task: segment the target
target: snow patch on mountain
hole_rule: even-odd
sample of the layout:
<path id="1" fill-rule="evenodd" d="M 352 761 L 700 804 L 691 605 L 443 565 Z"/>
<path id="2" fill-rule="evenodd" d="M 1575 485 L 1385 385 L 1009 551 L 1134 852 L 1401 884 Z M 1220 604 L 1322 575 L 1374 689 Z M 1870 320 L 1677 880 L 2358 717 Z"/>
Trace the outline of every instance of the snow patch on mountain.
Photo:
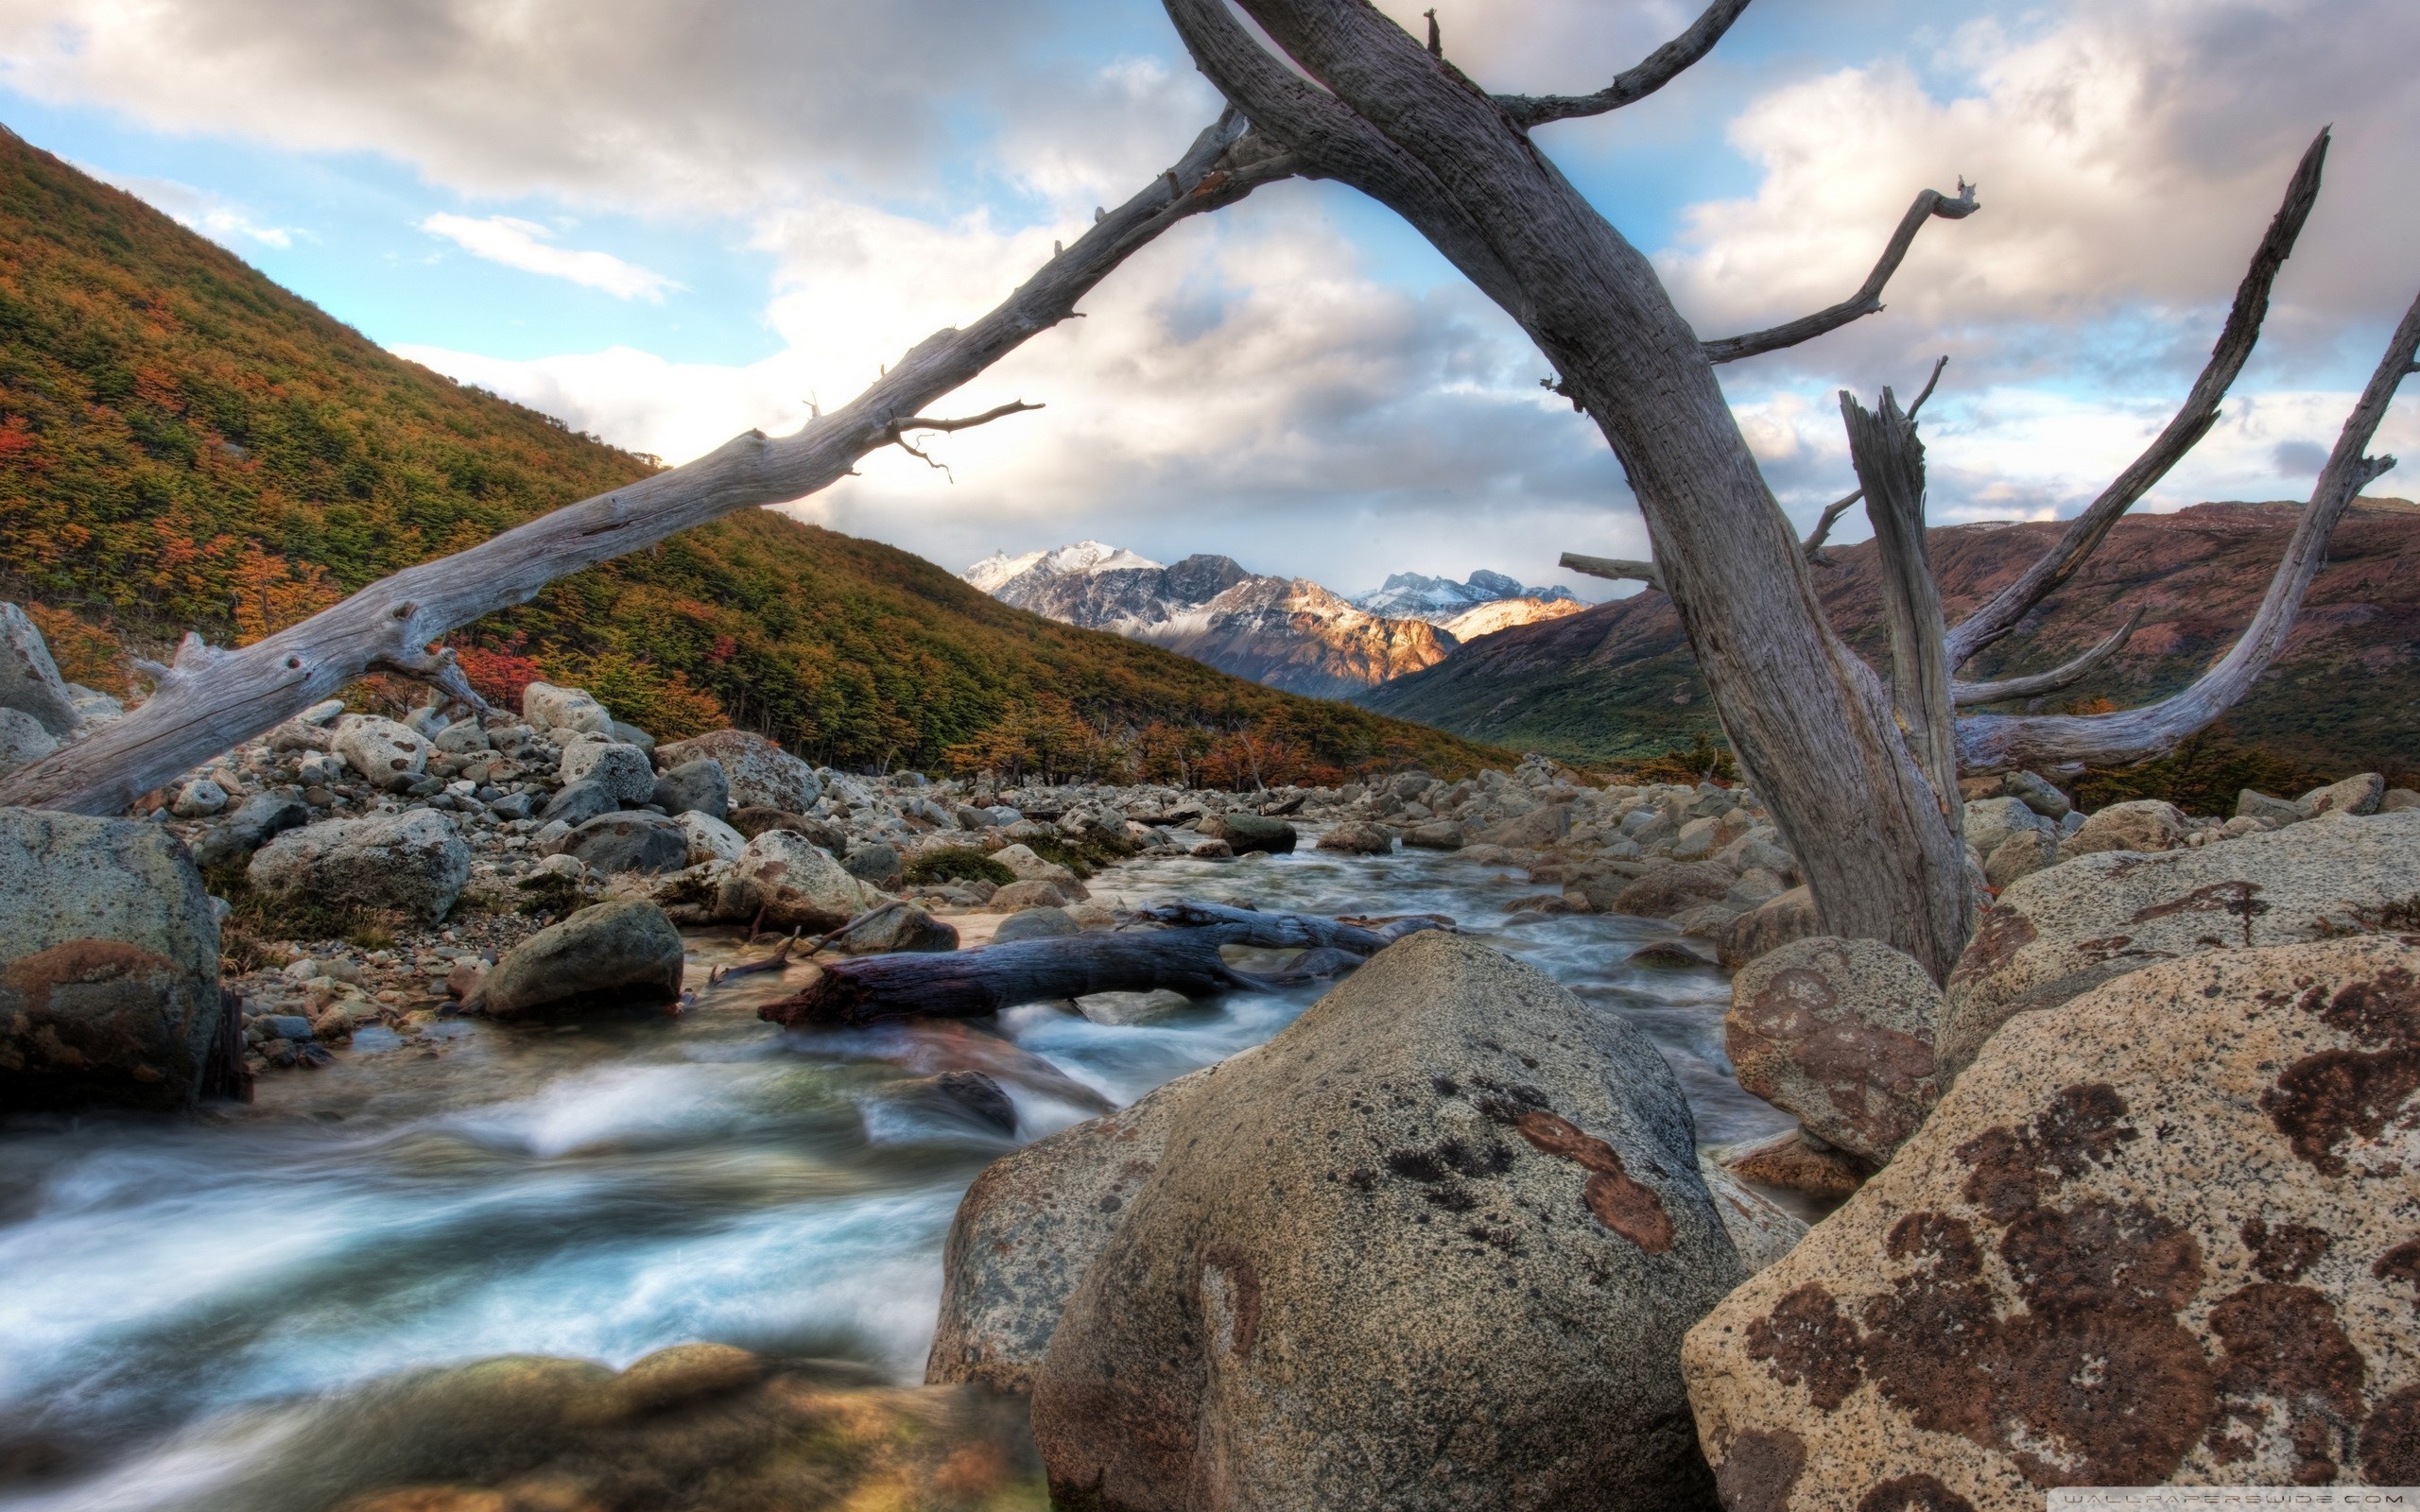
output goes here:
<path id="1" fill-rule="evenodd" d="M 1380 589 L 1350 599 L 1356 606 L 1372 612 L 1399 617 L 1416 617 L 1442 625 L 1481 605 L 1507 600 L 1532 600 L 1539 603 L 1568 602 L 1578 605 L 1575 593 L 1564 586 L 1529 587 L 1505 575 L 1480 569 L 1463 582 L 1414 573 L 1399 573 L 1389 576 Z"/>
<path id="2" fill-rule="evenodd" d="M 961 578 L 987 594 L 995 594 L 1002 587 L 1028 572 L 1038 568 L 1050 576 L 1093 576 L 1103 572 L 1157 569 L 1164 565 L 1124 548 L 1089 540 L 1046 551 L 1034 551 L 1012 557 L 999 551 L 962 571 Z"/>

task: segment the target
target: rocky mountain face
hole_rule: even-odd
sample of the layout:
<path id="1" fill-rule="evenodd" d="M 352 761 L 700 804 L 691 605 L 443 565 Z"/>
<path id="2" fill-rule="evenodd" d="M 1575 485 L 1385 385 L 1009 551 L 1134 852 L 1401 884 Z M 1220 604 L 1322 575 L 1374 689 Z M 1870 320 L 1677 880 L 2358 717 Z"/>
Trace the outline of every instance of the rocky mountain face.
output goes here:
<path id="1" fill-rule="evenodd" d="M 1413 573 L 1392 574 L 1377 591 L 1354 597 L 1352 602 L 1367 611 L 1395 617 L 1420 618 L 1442 627 L 1463 642 L 1513 626 L 1575 613 L 1584 607 L 1565 586 L 1529 587 L 1503 574 L 1481 569 L 1462 582 Z"/>
<path id="2" fill-rule="evenodd" d="M 1628 760 L 1687 745 L 1699 733 L 1719 733 L 1703 683 L 1667 596 L 1648 591 L 1555 620 L 1505 629 L 1442 664 L 1359 695 L 1364 706 L 1471 736 L 1578 760 Z M 2060 706 L 2103 697 L 2120 708 L 2145 703 L 2186 686 L 2235 640 L 2263 596 L 2299 510 L 2295 504 L 2229 502 L 2122 520 L 2100 552 L 2018 631 L 1963 670 L 1977 679 L 2046 670 L 2081 653 L 2142 605 L 2146 621 L 2122 652 L 2083 682 L 2054 696 Z M 2420 507 L 2400 499 L 2362 499 L 2341 524 L 2283 653 L 2227 718 L 2233 731 L 2281 753 L 2331 768 L 2356 764 L 2400 771 L 2420 764 Z M 2062 522 L 1968 524 L 1930 531 L 1931 556 L 1953 624 L 2015 576 L 2056 539 Z M 1833 548 L 1815 580 L 1833 625 L 1876 664 L 1887 655 L 1872 543 Z"/>
<path id="3" fill-rule="evenodd" d="M 1225 556 L 1198 555 L 1166 567 L 1122 548 L 1089 541 L 1017 556 L 998 553 L 963 570 L 961 579 L 1006 603 L 1072 625 L 1106 630 L 1180 652 L 1227 672 L 1295 693 L 1342 698 L 1438 663 L 1464 643 L 1512 626 L 1576 613 L 1583 607 L 1564 588 L 1529 588 L 1503 575 L 1481 570 L 1464 583 L 1412 574 L 1396 574 L 1376 593 L 1350 600 L 1308 580 L 1253 574 Z"/>

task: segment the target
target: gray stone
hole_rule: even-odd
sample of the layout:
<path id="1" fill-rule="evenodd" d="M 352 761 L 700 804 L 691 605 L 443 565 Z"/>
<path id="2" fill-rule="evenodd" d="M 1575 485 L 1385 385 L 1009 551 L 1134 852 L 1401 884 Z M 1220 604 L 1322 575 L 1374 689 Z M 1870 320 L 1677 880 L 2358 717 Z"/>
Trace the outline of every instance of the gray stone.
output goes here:
<path id="1" fill-rule="evenodd" d="M 82 685 L 71 682 L 64 685 L 78 724 L 89 730 L 107 724 L 124 716 L 124 706 L 120 699 Z"/>
<path id="2" fill-rule="evenodd" d="M 626 722 L 614 720 L 610 722 L 607 731 L 611 738 L 617 742 L 633 746 L 645 752 L 651 753 L 655 750 L 657 743 L 648 732 Z"/>
<path id="3" fill-rule="evenodd" d="M 338 719 L 333 736 L 333 749 L 363 778 L 381 789 L 407 785 L 424 773 L 429 747 L 424 736 L 396 721 L 373 715 L 347 714 Z"/>
<path id="4" fill-rule="evenodd" d="M 2376 773 L 2365 773 L 2316 789 L 2298 799 L 2293 806 L 2299 816 L 2308 820 L 2331 812 L 2356 816 L 2366 816 L 2377 813 L 2385 786 L 2382 775 Z"/>
<path id="5" fill-rule="evenodd" d="M 1821 934 L 1822 925 L 1808 887 L 1800 885 L 1734 919 L 1716 937 L 1719 964 L 1733 971 L 1786 944 Z"/>
<path id="6" fill-rule="evenodd" d="M 223 812 L 229 800 L 229 795 L 217 782 L 205 778 L 187 782 L 179 788 L 170 804 L 170 812 L 179 818 L 193 819 L 212 816 Z"/>
<path id="7" fill-rule="evenodd" d="M 719 761 L 702 757 L 670 768 L 658 777 L 652 791 L 652 801 L 671 816 L 690 812 L 701 813 L 718 821 L 729 818 L 729 786 Z"/>
<path id="8" fill-rule="evenodd" d="M 2260 819 L 2274 827 L 2298 822 L 2305 816 L 2293 802 L 2247 788 L 2240 790 L 2235 812 L 2237 816 Z"/>
<path id="9" fill-rule="evenodd" d="M 958 950 L 960 936 L 954 925 L 936 919 L 921 906 L 904 901 L 878 912 L 834 941 L 834 947 L 851 955 L 919 953 L 946 953 Z"/>
<path id="10" fill-rule="evenodd" d="M 1984 864 L 1985 880 L 1992 888 L 2002 891 L 2022 878 L 2059 862 L 2056 830 L 2012 830 L 1986 857 Z"/>
<path id="11" fill-rule="evenodd" d="M 523 717 L 532 730 L 561 735 L 582 732 L 610 735 L 613 723 L 609 713 L 585 690 L 561 687 L 542 681 L 532 681 L 524 692 L 522 703 Z"/>
<path id="12" fill-rule="evenodd" d="M 1385 827 L 1370 821 L 1349 820 L 1333 826 L 1316 841 L 1316 849 L 1353 854 L 1388 854 L 1393 850 L 1393 833 Z"/>
<path id="13" fill-rule="evenodd" d="M 2394 910 L 2420 893 L 2420 812 L 2362 817 L 2334 816 L 2175 851 L 2089 855 L 2025 877 L 2009 887 L 1988 912 L 1950 977 L 1937 1049 L 1945 1069 L 1955 1074 L 1992 1033 L 2015 1014 L 2056 1006 L 2109 979 L 2164 960 L 2229 948 L 2292 943 L 2391 924 Z"/>
<path id="14" fill-rule="evenodd" d="M 212 828 L 193 849 L 198 866 L 212 868 L 242 862 L 272 837 L 310 823 L 310 811 L 305 803 L 277 793 L 258 793 L 248 799 L 235 812 Z"/>
<path id="15" fill-rule="evenodd" d="M 2379 807 L 2379 813 L 2396 813 L 2420 809 L 2420 792 L 2402 788 L 2390 788 L 2383 794 Z"/>
<path id="16" fill-rule="evenodd" d="M 1817 936 L 1782 946 L 1741 967 L 1732 984 L 1733 1005 L 1725 1020 L 1727 1050 L 1741 1088 L 1798 1116 L 1806 1128 L 1825 1142 L 1876 1161 L 1887 1160 L 1923 1121 L 1942 1091 L 1933 1044 L 1942 1005 L 1942 991 L 1916 961 L 1881 941 Z"/>
<path id="17" fill-rule="evenodd" d="M 890 845 L 869 844 L 853 848 L 840 859 L 842 867 L 853 876 L 874 886 L 892 891 L 904 885 L 904 866 L 898 850 Z"/>
<path id="18" fill-rule="evenodd" d="M 514 792 L 502 795 L 489 801 L 488 808 L 498 819 L 510 821 L 527 819 L 537 808 L 536 796 L 526 792 Z"/>
<path id="19" fill-rule="evenodd" d="M 1063 884 L 1039 879 L 1021 881 L 999 887 L 986 900 L 985 908 L 989 912 L 1011 913 L 1040 908 L 1063 908 L 1080 900 L 1063 888 Z"/>
<path id="20" fill-rule="evenodd" d="M 545 805 L 540 813 L 541 819 L 547 822 L 561 821 L 568 827 L 574 827 L 604 815 L 613 813 L 619 807 L 618 800 L 603 784 L 595 782 L 573 782 L 562 787 Z"/>
<path id="21" fill-rule="evenodd" d="M 59 742 L 32 713 L 0 705 L 0 777 L 54 753 L 59 747 Z"/>
<path id="22" fill-rule="evenodd" d="M 1072 898 L 1083 896 L 1073 871 L 1066 867 L 1041 857 L 1027 845 L 1021 843 L 1005 847 L 992 853 L 991 860 L 1007 868 L 1022 881 L 1046 882 L 1058 886 Z"/>
<path id="23" fill-rule="evenodd" d="M 1191 1008 L 1191 1001 L 1183 994 L 1165 988 L 1143 991 L 1113 991 L 1080 995 L 1073 1000 L 1079 1012 L 1089 1022 L 1106 1026 L 1132 1026 Z"/>
<path id="24" fill-rule="evenodd" d="M 2054 822 L 2062 820 L 2072 811 L 2072 804 L 2062 791 L 2041 776 L 2031 771 L 2021 770 L 2003 774 L 2002 792 L 2023 801 L 2038 815 Z"/>
<path id="25" fill-rule="evenodd" d="M 1995 1038 L 1894 1159 L 1781 1261 L 1749 1280 L 1687 1334 L 1682 1356 L 1696 1424 L 1732 1507 L 2033 1510 L 2050 1486 L 2402 1486 L 2413 1480 L 2420 1376 L 2412 1237 L 2420 1228 L 2412 1062 L 2420 1051 L 2420 949 L 2389 936 L 2207 953 L 2146 968 L 2053 1010 L 2019 1018 Z"/>
<path id="26" fill-rule="evenodd" d="M 1017 1122 L 1016 1108 L 1005 1090 L 991 1076 L 980 1072 L 959 1070 L 890 1082 L 875 1091 L 875 1098 L 889 1107 L 921 1116 L 974 1126 L 989 1134 L 1013 1135 Z"/>
<path id="27" fill-rule="evenodd" d="M 1250 1052 L 1167 1083 L 1126 1108 L 1080 1123 L 1005 1156 L 985 1168 L 962 1197 L 945 1247 L 943 1295 L 925 1379 L 930 1383 L 976 1383 L 1005 1392 L 1028 1393 L 1068 1297 L 1125 1217 L 1127 1208 L 1162 1156 L 1172 1113 L 1195 1092 L 1234 1073 L 1253 1052 Z"/>
<path id="28" fill-rule="evenodd" d="M 605 740 L 579 740 L 564 746 L 559 768 L 559 779 L 567 786 L 595 782 L 610 795 L 616 805 L 645 803 L 652 798 L 658 781 L 648 755 L 634 746 Z"/>
<path id="29" fill-rule="evenodd" d="M 2020 833 L 2056 837 L 2056 826 L 2014 796 L 1976 799 L 1964 805 L 1964 837 L 1981 856 L 1988 857 L 2012 835 Z"/>
<path id="30" fill-rule="evenodd" d="M 1011 914 L 1002 920 L 992 939 L 996 944 L 1018 940 L 1069 936 L 1080 933 L 1080 927 L 1063 906 L 1044 905 L 1026 908 Z"/>
<path id="31" fill-rule="evenodd" d="M 579 825 L 562 840 L 558 852 L 579 860 L 584 866 L 604 873 L 634 872 L 651 874 L 684 869 L 689 864 L 689 834 L 678 819 L 643 811 L 627 811 L 602 815 Z"/>
<path id="32" fill-rule="evenodd" d="M 730 921 L 750 922 L 760 916 L 767 929 L 829 931 L 848 921 L 865 907 L 864 885 L 847 873 L 830 854 L 792 831 L 773 830 L 755 835 L 723 876 L 718 888 L 717 916 Z"/>
<path id="33" fill-rule="evenodd" d="M 47 732 L 55 737 L 67 735 L 81 722 L 39 629 L 22 609 L 12 603 L 0 603 L 0 708 L 14 709 L 31 716 Z"/>
<path id="34" fill-rule="evenodd" d="M 285 900 L 303 899 L 351 909 L 394 913 L 424 923 L 441 919 L 460 894 L 470 873 L 470 850 L 451 822 L 432 810 L 418 809 L 360 818 L 323 821 L 277 835 L 254 855 L 247 871 L 251 885 L 257 891 Z"/>
<path id="35" fill-rule="evenodd" d="M 604 1009 L 663 1007 L 680 997 L 684 952 L 679 932 L 661 908 L 650 902 L 621 900 L 589 906 L 527 937 L 480 978 L 464 1002 L 465 1009 L 502 1018 Z"/>
<path id="36" fill-rule="evenodd" d="M 2160 852 L 2180 848 L 2191 828 L 2187 816 L 2171 803 L 2156 799 L 2144 799 L 2113 804 L 2091 815 L 2060 844 L 2063 859 L 2111 851 Z"/>
<path id="37" fill-rule="evenodd" d="M 467 717 L 447 725 L 433 737 L 433 743 L 439 751 L 450 754 L 468 754 L 491 749 L 489 734 L 477 717 Z"/>
<path id="38" fill-rule="evenodd" d="M 1451 851 L 1461 850 L 1464 844 L 1464 830 L 1461 824 L 1453 821 L 1439 820 L 1418 825 L 1404 833 L 1402 842 L 1409 848 Z"/>
<path id="39" fill-rule="evenodd" d="M 72 1108 L 99 1103 L 173 1109 L 193 1106 L 222 1022 L 218 922 L 203 885 L 183 847 L 156 825 L 136 821 L 0 807 L 0 1108 Z"/>
<path id="40" fill-rule="evenodd" d="M 1699 862 L 1661 865 L 1635 880 L 1616 896 L 1610 911 L 1636 917 L 1673 918 L 1687 910 L 1723 898 L 1736 880 L 1729 870 L 1717 863 Z"/>
<path id="41" fill-rule="evenodd" d="M 1226 841 L 1236 855 L 1256 850 L 1273 854 L 1292 852 L 1298 843 L 1294 825 L 1283 819 L 1267 817 L 1248 812 L 1238 811 L 1219 816 L 1205 816 L 1199 824 L 1199 833 Z"/>
<path id="42" fill-rule="evenodd" d="M 1724 1228 L 1751 1276 L 1784 1258 L 1807 1233 L 1809 1225 L 1752 1190 L 1711 1156 L 1700 1151 L 1697 1166 Z"/>
<path id="43" fill-rule="evenodd" d="M 673 816 L 681 826 L 687 842 L 689 863 L 693 865 L 736 859 L 745 848 L 746 839 L 730 826 L 700 810 L 683 810 Z"/>
<path id="44" fill-rule="evenodd" d="M 700 759 L 713 758 L 721 764 L 727 779 L 728 802 L 735 808 L 765 807 L 802 814 L 813 808 L 822 792 L 812 767 L 762 735 L 735 730 L 721 730 L 657 748 L 657 762 L 667 770 Z"/>
<path id="45" fill-rule="evenodd" d="M 1065 1306 L 1034 1386 L 1031 1421 L 1056 1500 L 1109 1506 L 1201 1508 L 1704 1508 L 1714 1503 L 1676 1368 L 1679 1335 L 1746 1275 L 1699 1172 L 1690 1116 L 1669 1068 L 1645 1035 L 1617 1015 L 1593 1013 L 1550 979 L 1464 936 L 1431 931 L 1397 941 L 1173 1115 L 1162 1158 Z"/>

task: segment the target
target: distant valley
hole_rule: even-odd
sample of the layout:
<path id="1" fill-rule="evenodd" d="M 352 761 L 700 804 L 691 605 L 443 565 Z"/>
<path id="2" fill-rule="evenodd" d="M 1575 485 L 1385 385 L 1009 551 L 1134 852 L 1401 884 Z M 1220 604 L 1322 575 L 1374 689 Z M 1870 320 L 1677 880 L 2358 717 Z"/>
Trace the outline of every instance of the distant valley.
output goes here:
<path id="1" fill-rule="evenodd" d="M 962 580 L 1004 602 L 1066 624 L 1110 631 L 1178 652 L 1226 672 L 1286 691 L 1341 699 L 1442 662 L 1466 643 L 1512 627 L 1575 614 L 1585 608 L 1565 587 L 1531 588 L 1501 574 L 1480 570 L 1464 582 L 1410 573 L 1393 575 L 1375 592 L 1350 599 L 1308 579 L 1253 574 L 1225 556 L 1197 555 L 1167 566 L 1116 546 L 1090 541 L 1016 556 L 998 553 L 963 570 Z"/>

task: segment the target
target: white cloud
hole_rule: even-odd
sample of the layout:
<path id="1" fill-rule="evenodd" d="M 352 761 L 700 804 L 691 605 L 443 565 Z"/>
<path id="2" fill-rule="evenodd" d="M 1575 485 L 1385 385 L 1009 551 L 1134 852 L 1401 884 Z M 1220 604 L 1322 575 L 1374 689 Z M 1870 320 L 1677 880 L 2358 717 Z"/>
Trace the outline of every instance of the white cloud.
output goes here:
<path id="1" fill-rule="evenodd" d="M 263 224 L 248 210 L 208 191 L 172 180 L 116 173 L 78 162 L 78 169 L 135 196 L 189 229 L 235 250 L 245 242 L 280 249 L 289 249 L 300 232 L 297 229 Z"/>
<path id="2" fill-rule="evenodd" d="M 636 298 L 659 303 L 666 293 L 684 286 L 665 276 L 600 251 L 565 249 L 551 245 L 553 231 L 530 221 L 502 215 L 475 218 L 441 212 L 421 221 L 420 230 L 450 240 L 478 258 L 544 276 L 562 279 L 627 300 Z"/>

